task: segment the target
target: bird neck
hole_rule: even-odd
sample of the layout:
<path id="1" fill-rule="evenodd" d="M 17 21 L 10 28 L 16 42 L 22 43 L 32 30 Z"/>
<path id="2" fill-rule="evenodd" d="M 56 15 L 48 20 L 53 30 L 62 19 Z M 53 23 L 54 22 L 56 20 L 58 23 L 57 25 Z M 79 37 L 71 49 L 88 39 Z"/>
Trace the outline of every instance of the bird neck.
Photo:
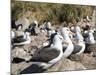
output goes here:
<path id="1" fill-rule="evenodd" d="M 59 51 L 59 49 L 62 50 L 62 40 L 58 39 L 60 38 L 55 36 L 53 40 L 53 47 L 57 48 Z"/>
<path id="2" fill-rule="evenodd" d="M 53 45 L 54 47 L 59 49 L 62 50 L 62 42 L 60 41 L 56 41 L 52 43 L 54 44 Z"/>
<path id="3" fill-rule="evenodd" d="M 80 41 L 81 39 L 83 42 L 84 39 L 80 32 L 76 32 L 76 39 Z"/>
<path id="4" fill-rule="evenodd" d="M 65 39 L 68 43 L 72 43 L 72 42 L 68 34 L 64 34 L 63 38 L 64 36 L 64 41 Z"/>
<path id="5" fill-rule="evenodd" d="M 24 39 L 29 40 L 31 39 L 29 35 L 24 34 Z"/>
<path id="6" fill-rule="evenodd" d="M 95 43 L 95 42 L 94 38 L 93 33 L 89 33 L 89 39 L 90 43 Z"/>

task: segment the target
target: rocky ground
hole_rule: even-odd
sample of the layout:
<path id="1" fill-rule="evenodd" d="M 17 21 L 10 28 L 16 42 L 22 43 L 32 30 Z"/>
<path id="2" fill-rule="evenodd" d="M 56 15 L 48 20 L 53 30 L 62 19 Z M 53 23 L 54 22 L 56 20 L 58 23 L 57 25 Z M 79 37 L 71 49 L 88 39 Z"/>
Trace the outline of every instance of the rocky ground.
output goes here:
<path id="1" fill-rule="evenodd" d="M 92 45 L 94 46 L 89 46 L 90 48 L 89 47 L 90 52 L 89 53 L 86 49 L 85 53 L 82 54 L 78 56 L 79 55 L 72 55 L 68 58 L 63 58 L 58 62 L 54 65 L 48 69 L 46 70 L 39 70 L 36 68 L 37 67 L 33 65 L 32 62 L 26 62 L 22 60 L 20 61 L 22 62 L 18 62 L 16 63 L 12 62 L 11 67 L 12 70 L 11 71 L 12 74 L 27 73 L 36 73 L 37 70 L 37 73 L 48 72 L 63 71 L 71 71 L 76 70 L 74 71 L 78 70 L 76 71 L 81 70 L 96 69 L 96 48 L 95 50 L 96 46 L 97 45 Z M 41 33 L 42 34 L 40 34 L 37 36 L 31 36 L 32 41 L 29 45 L 25 45 L 14 49 L 12 49 L 12 58 L 17 54 L 20 56 L 18 57 L 22 57 L 28 59 L 26 58 L 30 58 L 31 57 L 27 54 L 34 54 L 34 53 L 37 49 L 42 47 L 43 45 L 43 43 L 47 42 L 47 38 L 48 39 L 45 35 Z M 18 53 L 15 51 L 19 51 Z M 92 47 L 94 48 L 91 48 Z"/>

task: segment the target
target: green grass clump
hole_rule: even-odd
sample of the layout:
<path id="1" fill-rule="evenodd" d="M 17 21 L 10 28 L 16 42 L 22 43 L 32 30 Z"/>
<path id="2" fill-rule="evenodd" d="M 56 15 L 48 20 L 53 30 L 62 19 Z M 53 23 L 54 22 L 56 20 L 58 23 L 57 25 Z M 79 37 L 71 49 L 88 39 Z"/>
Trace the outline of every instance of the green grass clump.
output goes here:
<path id="1" fill-rule="evenodd" d="M 81 19 L 87 16 L 88 14 L 88 16 L 92 16 L 94 9 L 95 11 L 95 6 L 79 5 L 74 5 L 62 4 L 46 3 L 29 2 L 18 1 L 12 1 L 11 7 L 12 11 L 11 9 L 12 17 L 12 19 L 18 20 L 17 19 L 23 16 L 27 17 L 29 20 L 33 20 L 31 19 L 35 18 L 40 22 L 42 22 L 46 19 L 52 21 L 50 22 L 61 23 L 65 21 L 68 23 L 70 22 L 74 23 L 75 21 L 79 21 Z"/>

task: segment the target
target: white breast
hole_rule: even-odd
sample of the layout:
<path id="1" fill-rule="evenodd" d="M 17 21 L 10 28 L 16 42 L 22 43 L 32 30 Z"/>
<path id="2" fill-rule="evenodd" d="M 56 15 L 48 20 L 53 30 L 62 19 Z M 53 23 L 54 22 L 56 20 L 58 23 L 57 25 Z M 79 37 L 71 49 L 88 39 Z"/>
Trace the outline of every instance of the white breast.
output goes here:
<path id="1" fill-rule="evenodd" d="M 64 53 L 64 57 L 68 57 L 73 51 L 74 46 L 73 45 L 71 39 L 69 37 L 68 31 L 66 31 L 66 28 L 62 28 L 61 33 L 64 39 L 68 44 L 66 45 L 66 49 Z"/>

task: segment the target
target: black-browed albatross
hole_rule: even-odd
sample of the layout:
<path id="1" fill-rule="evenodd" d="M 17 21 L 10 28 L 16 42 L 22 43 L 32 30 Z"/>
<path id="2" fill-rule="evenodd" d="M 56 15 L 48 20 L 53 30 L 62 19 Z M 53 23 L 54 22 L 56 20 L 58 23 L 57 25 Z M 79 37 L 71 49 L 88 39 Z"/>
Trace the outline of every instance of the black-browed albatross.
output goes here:
<path id="1" fill-rule="evenodd" d="M 52 46 L 48 48 L 44 48 L 39 50 L 39 51 L 36 52 L 36 54 L 34 54 L 32 59 L 29 61 L 33 61 L 33 64 L 35 64 L 44 68 L 45 69 L 46 69 L 53 65 L 60 60 L 63 55 L 62 46 L 62 36 L 58 34 L 54 36 Z"/>

